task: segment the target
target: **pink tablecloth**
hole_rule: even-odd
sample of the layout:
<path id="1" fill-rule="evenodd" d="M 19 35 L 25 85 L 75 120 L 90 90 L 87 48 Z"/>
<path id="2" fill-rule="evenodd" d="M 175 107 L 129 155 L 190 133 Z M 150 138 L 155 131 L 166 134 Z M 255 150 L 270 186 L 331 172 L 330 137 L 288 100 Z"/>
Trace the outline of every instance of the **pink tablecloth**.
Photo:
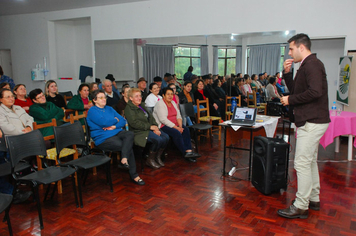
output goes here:
<path id="1" fill-rule="evenodd" d="M 342 111 L 340 116 L 330 116 L 331 121 L 327 130 L 323 136 L 320 141 L 320 143 L 324 148 L 330 144 L 333 143 L 335 137 L 342 135 L 350 135 L 348 134 L 356 135 L 356 113 L 350 112 Z M 354 145 L 356 148 L 356 140 L 355 138 Z"/>

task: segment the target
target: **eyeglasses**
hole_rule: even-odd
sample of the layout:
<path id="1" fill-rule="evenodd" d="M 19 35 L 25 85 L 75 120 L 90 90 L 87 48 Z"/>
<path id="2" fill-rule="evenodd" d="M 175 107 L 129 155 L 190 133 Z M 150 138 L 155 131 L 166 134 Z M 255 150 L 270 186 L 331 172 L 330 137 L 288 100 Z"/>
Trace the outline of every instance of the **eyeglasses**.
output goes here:
<path id="1" fill-rule="evenodd" d="M 14 95 L 9 95 L 11 96 L 2 97 L 6 99 L 14 98 Z"/>
<path id="2" fill-rule="evenodd" d="M 36 96 L 36 100 L 42 98 L 46 96 L 43 94 L 39 94 L 41 95 Z"/>
<path id="3" fill-rule="evenodd" d="M 97 99 L 107 99 L 107 97 L 105 96 L 101 97 L 97 97 Z"/>

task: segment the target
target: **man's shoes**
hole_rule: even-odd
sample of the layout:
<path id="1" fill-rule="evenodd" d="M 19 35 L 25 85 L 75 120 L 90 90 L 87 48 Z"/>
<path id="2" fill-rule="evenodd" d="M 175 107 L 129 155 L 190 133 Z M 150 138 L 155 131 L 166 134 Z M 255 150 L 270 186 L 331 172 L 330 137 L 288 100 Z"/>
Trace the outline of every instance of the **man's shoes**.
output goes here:
<path id="1" fill-rule="evenodd" d="M 198 161 L 193 157 L 189 157 L 184 159 L 188 160 L 187 161 L 195 163 Z"/>
<path id="2" fill-rule="evenodd" d="M 308 210 L 303 210 L 299 209 L 292 204 L 289 208 L 285 209 L 281 209 L 277 211 L 278 215 L 279 215 L 286 218 L 292 219 L 296 218 L 307 219 L 308 217 Z"/>
<path id="3" fill-rule="evenodd" d="M 129 170 L 129 164 L 127 163 L 120 163 L 118 167 L 122 169 L 124 169 Z"/>
<path id="4" fill-rule="evenodd" d="M 32 194 L 32 192 L 31 191 L 25 192 L 22 191 L 18 189 L 17 190 L 14 196 L 13 201 L 14 204 L 18 204 L 26 201 Z"/>
<path id="5" fill-rule="evenodd" d="M 184 157 L 187 158 L 197 158 L 201 156 L 199 153 L 191 152 L 186 152 Z"/>
<path id="6" fill-rule="evenodd" d="M 145 185 L 145 183 L 141 178 L 139 179 L 137 180 L 139 181 L 135 181 L 133 178 L 132 181 L 137 184 L 143 186 L 141 185 Z"/>
<path id="7" fill-rule="evenodd" d="M 317 202 L 309 201 L 309 209 L 317 211 L 321 210 L 320 209 L 320 202 Z M 295 201 L 295 199 L 294 199 L 291 204 L 293 205 Z"/>

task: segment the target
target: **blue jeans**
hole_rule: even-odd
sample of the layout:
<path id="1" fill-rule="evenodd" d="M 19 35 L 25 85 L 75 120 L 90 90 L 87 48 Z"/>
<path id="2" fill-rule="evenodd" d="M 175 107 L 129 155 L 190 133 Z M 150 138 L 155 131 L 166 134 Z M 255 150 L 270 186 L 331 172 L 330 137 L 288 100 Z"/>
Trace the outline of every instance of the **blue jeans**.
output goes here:
<path id="1" fill-rule="evenodd" d="M 160 136 L 156 135 L 153 131 L 149 131 L 149 134 L 147 138 L 147 142 L 150 143 L 151 143 L 150 150 L 150 151 L 155 152 L 156 152 L 160 149 L 165 149 L 169 141 L 169 136 L 165 133 L 162 130 Z"/>
<path id="2" fill-rule="evenodd" d="M 183 133 L 180 133 L 177 129 L 171 128 L 167 126 L 163 126 L 161 129 L 172 138 L 173 141 L 176 146 L 181 152 L 184 155 L 187 150 L 191 150 L 192 148 L 191 144 L 191 140 L 189 128 L 183 125 L 184 130 Z"/>

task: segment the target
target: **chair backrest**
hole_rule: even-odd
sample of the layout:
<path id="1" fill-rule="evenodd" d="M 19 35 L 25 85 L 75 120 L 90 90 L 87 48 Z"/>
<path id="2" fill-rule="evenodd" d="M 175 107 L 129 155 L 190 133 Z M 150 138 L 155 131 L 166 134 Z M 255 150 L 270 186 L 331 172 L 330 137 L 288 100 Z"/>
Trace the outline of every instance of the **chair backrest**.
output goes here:
<path id="1" fill-rule="evenodd" d="M 56 127 L 57 125 L 56 120 L 54 117 L 51 122 L 42 124 L 37 124 L 37 122 L 33 122 L 33 128 L 34 130 L 38 130 L 43 128 L 52 127 Z M 52 134 L 53 135 L 44 136 L 43 139 L 46 140 L 50 140 L 54 139 L 54 135 Z"/>
<path id="2" fill-rule="evenodd" d="M 247 102 L 248 106 L 257 106 L 256 92 L 254 91 L 251 93 L 247 92 Z M 252 102 L 252 105 L 249 103 Z M 252 98 L 249 97 L 253 96 L 252 97 Z"/>
<path id="3" fill-rule="evenodd" d="M 12 169 L 23 159 L 27 157 L 39 155 L 46 156 L 46 147 L 43 136 L 39 130 L 33 130 L 33 131 L 23 134 L 11 136 L 6 136 L 6 143 L 7 143 L 11 161 L 11 165 Z"/>
<path id="4" fill-rule="evenodd" d="M 80 122 L 76 121 L 72 124 L 64 125 L 56 127 L 54 127 L 54 132 L 56 147 L 57 152 L 57 156 L 59 156 L 60 151 L 66 147 L 76 145 L 87 146 L 87 143 L 86 143 L 84 131 Z"/>
<path id="5" fill-rule="evenodd" d="M 72 96 L 64 95 L 63 97 L 64 99 L 66 104 L 68 104 L 68 102 L 74 97 Z"/>
<path id="6" fill-rule="evenodd" d="M 231 101 L 232 103 L 231 99 L 234 97 L 236 98 L 236 105 L 239 107 L 241 107 L 241 95 L 238 96 L 226 96 L 225 101 L 225 112 L 230 112 L 231 110 Z"/>
<path id="7" fill-rule="evenodd" d="M 201 116 L 201 112 L 206 112 L 206 116 L 210 116 L 209 105 L 209 100 L 207 97 L 205 100 L 201 100 L 197 99 L 196 101 L 197 109 L 197 118 L 199 123 L 199 119 Z M 200 105 L 203 105 L 204 108 L 201 108 Z"/>
<path id="8" fill-rule="evenodd" d="M 64 97 L 65 96 L 69 96 L 73 97 L 73 95 L 72 91 L 68 91 L 64 92 L 57 92 Z"/>
<path id="9" fill-rule="evenodd" d="M 195 114 L 193 104 L 191 103 L 186 103 L 182 104 L 180 103 L 179 105 L 182 118 L 184 126 L 185 124 L 186 126 L 186 122 L 187 118 L 185 117 L 195 118 Z"/>

